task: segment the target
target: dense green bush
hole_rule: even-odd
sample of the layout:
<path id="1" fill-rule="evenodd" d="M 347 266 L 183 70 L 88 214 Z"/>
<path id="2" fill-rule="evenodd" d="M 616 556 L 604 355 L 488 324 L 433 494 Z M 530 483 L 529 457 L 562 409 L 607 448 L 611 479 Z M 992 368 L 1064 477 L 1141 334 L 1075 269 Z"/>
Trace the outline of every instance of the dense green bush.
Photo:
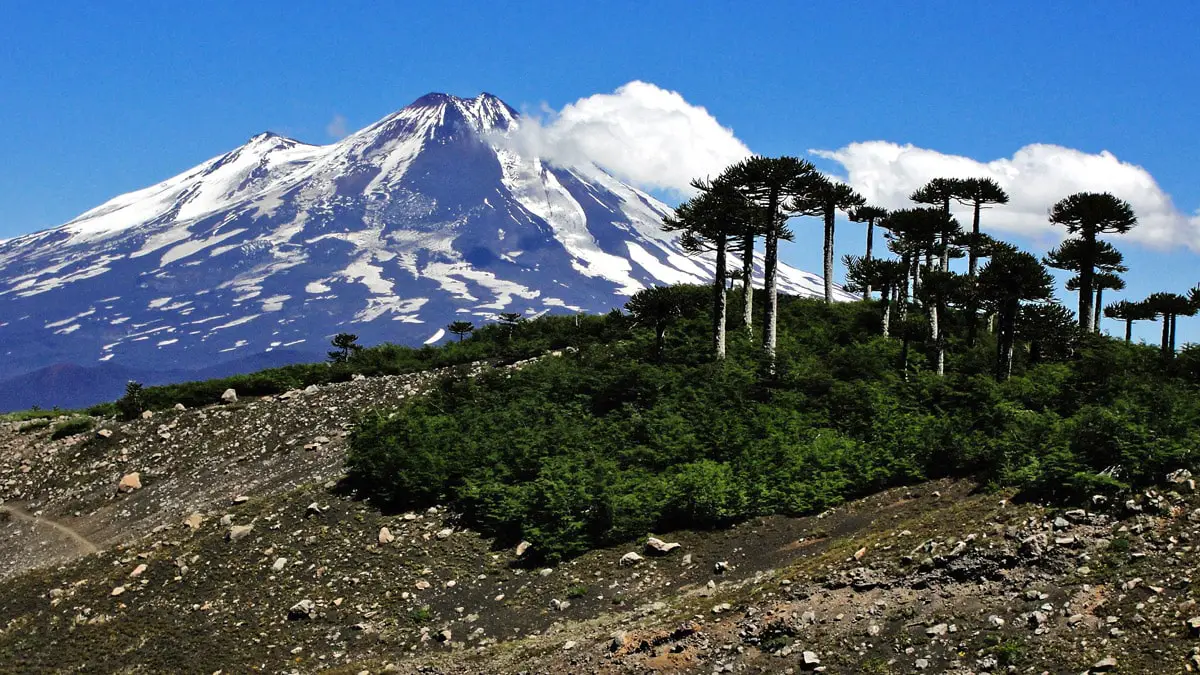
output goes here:
<path id="1" fill-rule="evenodd" d="M 93 426 L 93 421 L 90 417 L 82 416 L 75 416 L 56 424 L 50 437 L 55 440 L 87 432 L 91 430 Z"/>
<path id="2" fill-rule="evenodd" d="M 593 547 L 681 527 L 711 527 L 763 513 L 812 513 L 880 488 L 939 476 L 972 475 L 991 485 L 1015 485 L 1031 493 L 1064 499 L 1144 485 L 1175 468 L 1194 465 L 1200 446 L 1200 397 L 1187 355 L 1165 365 L 1153 348 L 1089 337 L 1074 361 L 1031 364 L 1028 353 L 1018 354 L 1013 378 L 1000 382 L 989 376 L 996 343 L 986 334 L 973 349 L 956 341 L 944 379 L 926 370 L 920 342 L 913 343 L 908 380 L 898 374 L 899 340 L 878 337 L 878 308 L 872 303 L 840 304 L 781 298 L 779 358 L 770 376 L 755 346 L 731 324 L 729 358 L 714 364 L 708 356 L 708 316 L 695 310 L 675 321 L 659 346 L 654 328 L 631 327 L 616 317 L 592 319 L 577 352 L 470 379 L 460 374 L 445 377 L 434 391 L 390 413 L 365 418 L 352 437 L 348 463 L 351 479 L 363 492 L 403 509 L 449 502 L 478 527 L 509 542 L 528 538 L 547 559 L 566 558 Z M 481 358 L 503 344 L 483 331 L 462 344 Z M 541 321 L 522 323 L 521 330 L 533 330 Z M 729 316 L 740 317 L 734 298 Z"/>

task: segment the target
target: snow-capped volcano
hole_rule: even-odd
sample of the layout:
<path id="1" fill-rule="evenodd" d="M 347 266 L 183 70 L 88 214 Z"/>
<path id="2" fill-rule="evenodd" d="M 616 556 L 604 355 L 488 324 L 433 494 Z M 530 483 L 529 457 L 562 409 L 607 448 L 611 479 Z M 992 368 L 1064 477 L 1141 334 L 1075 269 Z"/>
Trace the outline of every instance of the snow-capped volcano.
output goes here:
<path id="1" fill-rule="evenodd" d="M 433 93 L 338 142 L 318 147 L 269 133 L 254 136 L 246 144 L 154 186 L 119 196 L 56 228 L 0 243 L 0 380 L 57 363 L 92 364 L 108 362 L 153 369 L 191 369 L 274 350 L 323 351 L 332 333 L 357 332 L 367 344 L 382 341 L 421 343 L 441 335 L 440 327 L 457 317 L 484 323 L 500 312 L 608 311 L 645 285 L 709 280 L 711 263 L 683 254 L 674 237 L 659 229 L 669 207 L 594 166 L 558 166 L 518 153 L 506 139 L 521 122 L 515 110 L 490 93 L 468 99 Z M 819 294 L 820 278 L 787 267 L 781 273 L 781 289 L 796 294 Z"/>

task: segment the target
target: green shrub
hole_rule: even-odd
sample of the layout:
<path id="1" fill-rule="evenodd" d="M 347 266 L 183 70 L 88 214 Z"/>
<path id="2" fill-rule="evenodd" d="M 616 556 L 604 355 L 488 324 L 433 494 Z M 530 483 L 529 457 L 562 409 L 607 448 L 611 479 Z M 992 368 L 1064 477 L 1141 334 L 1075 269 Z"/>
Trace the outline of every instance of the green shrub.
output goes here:
<path id="1" fill-rule="evenodd" d="M 87 432 L 93 428 L 93 422 L 90 417 L 80 416 L 76 416 L 68 419 L 55 425 L 51 438 L 55 440 Z"/>

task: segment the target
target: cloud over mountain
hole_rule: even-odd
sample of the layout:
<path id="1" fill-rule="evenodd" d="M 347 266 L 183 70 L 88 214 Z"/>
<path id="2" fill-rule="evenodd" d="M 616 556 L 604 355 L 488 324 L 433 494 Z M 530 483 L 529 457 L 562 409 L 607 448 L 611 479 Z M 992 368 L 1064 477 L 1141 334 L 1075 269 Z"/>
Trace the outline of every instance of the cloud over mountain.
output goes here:
<path id="1" fill-rule="evenodd" d="M 1010 157 L 984 161 L 886 141 L 855 142 L 836 150 L 811 150 L 810 154 L 838 162 L 846 172 L 845 179 L 871 202 L 891 209 L 912 206 L 907 195 L 933 177 L 991 177 L 1009 192 L 1011 203 L 988 214 L 986 228 L 1038 238 L 1059 238 L 1066 232 L 1048 222 L 1047 212 L 1056 201 L 1074 192 L 1109 192 L 1131 203 L 1141 224 L 1124 238 L 1157 249 L 1185 246 L 1200 252 L 1200 215 L 1189 216 L 1179 210 L 1145 167 L 1122 161 L 1106 150 L 1096 154 L 1050 144 L 1033 144 L 1022 147 Z"/>
<path id="2" fill-rule="evenodd" d="M 644 189 L 662 190 L 684 195 L 691 193 L 690 182 L 695 177 L 716 174 L 728 165 L 750 155 L 748 147 L 703 107 L 690 104 L 680 94 L 643 81 L 631 81 L 610 94 L 597 94 L 583 98 L 556 111 L 544 107 L 542 118 L 526 114 L 510 141 L 525 154 L 540 156 L 565 165 L 597 164 L 619 178 Z"/>

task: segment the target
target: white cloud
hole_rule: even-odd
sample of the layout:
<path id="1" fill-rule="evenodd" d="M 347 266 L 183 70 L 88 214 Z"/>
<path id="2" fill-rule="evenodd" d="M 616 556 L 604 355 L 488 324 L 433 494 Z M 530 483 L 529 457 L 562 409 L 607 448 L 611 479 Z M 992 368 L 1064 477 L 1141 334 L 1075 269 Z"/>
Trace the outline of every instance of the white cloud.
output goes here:
<path id="1" fill-rule="evenodd" d="M 699 176 L 714 176 L 727 166 L 751 154 L 748 148 L 704 108 L 690 104 L 678 93 L 642 81 L 633 81 L 608 94 L 596 94 L 567 105 L 559 112 L 543 108 L 544 118 L 526 114 L 509 140 L 517 151 L 569 166 L 599 165 L 617 177 L 644 189 L 658 189 L 684 195 L 691 194 L 690 181 Z"/>
<path id="2" fill-rule="evenodd" d="M 343 116 L 339 114 L 335 114 L 331 121 L 327 124 L 325 129 L 327 134 L 333 139 L 338 140 L 348 135 L 347 123 L 347 119 Z"/>
<path id="3" fill-rule="evenodd" d="M 1048 222 L 1048 209 L 1060 199 L 1075 192 L 1109 192 L 1130 202 L 1140 222 L 1124 239 L 1157 248 L 1184 246 L 1200 252 L 1200 212 L 1190 217 L 1176 209 L 1170 198 L 1143 167 L 1121 161 L 1107 150 L 1095 155 L 1057 145 L 1031 144 L 1017 150 L 1012 157 L 983 162 L 970 158 L 884 141 L 855 142 L 837 150 L 809 150 L 812 154 L 841 163 L 846 173 L 846 180 L 871 202 L 891 209 L 912 206 L 907 195 L 934 177 L 992 177 L 1008 192 L 1011 203 L 987 210 L 982 220 L 984 229 L 1041 238 L 1061 238 L 1066 231 Z M 970 223 L 968 210 L 957 212 L 961 222 Z"/>

